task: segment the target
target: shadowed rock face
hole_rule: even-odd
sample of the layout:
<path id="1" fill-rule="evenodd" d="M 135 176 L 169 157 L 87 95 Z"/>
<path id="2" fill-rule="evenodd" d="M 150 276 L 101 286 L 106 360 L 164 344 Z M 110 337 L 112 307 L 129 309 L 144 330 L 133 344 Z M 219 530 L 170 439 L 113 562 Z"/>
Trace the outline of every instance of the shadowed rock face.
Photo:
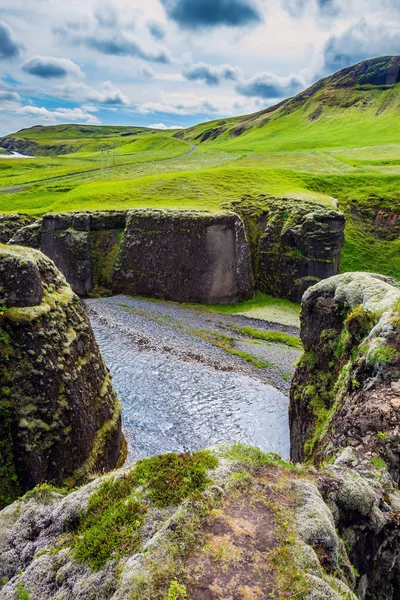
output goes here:
<path id="1" fill-rule="evenodd" d="M 170 300 L 209 303 L 233 303 L 251 297 L 254 277 L 258 288 L 268 294 L 300 301 L 304 292 L 318 281 L 338 273 L 341 249 L 343 245 L 345 220 L 342 214 L 308 202 L 262 197 L 257 202 L 247 197 L 231 205 L 240 216 L 233 213 L 216 214 L 192 211 L 168 211 L 142 210 L 52 214 L 45 215 L 40 226 L 36 223 L 20 229 L 9 242 L 39 248 L 54 261 L 66 277 L 75 292 L 82 296 L 108 294 L 117 292 L 147 295 Z"/>
<path id="2" fill-rule="evenodd" d="M 15 214 L 10 215 L 0 215 L 0 243 L 6 244 L 13 236 L 17 231 L 26 226 L 34 222 L 34 219 L 25 215 Z"/>
<path id="3" fill-rule="evenodd" d="M 127 225 L 114 270 L 112 287 L 115 291 L 163 298 L 169 300 L 209 303 L 232 303 L 252 297 L 253 289 L 250 256 L 242 221 L 235 215 L 211 215 L 182 212 L 167 213 L 160 211 L 129 211 Z"/>
<path id="4" fill-rule="evenodd" d="M 340 537 L 350 546 L 349 557 L 359 574 L 358 590 L 362 599 L 370 592 L 374 597 L 394 599 L 400 595 L 399 561 L 400 549 L 400 531 L 398 527 L 400 496 L 398 489 L 400 478 L 400 290 L 398 283 L 386 277 L 365 273 L 347 273 L 326 280 L 309 289 L 302 299 L 301 336 L 305 349 L 292 382 L 290 400 L 291 456 L 294 461 L 310 460 L 317 466 L 332 464 L 329 468 L 336 479 L 339 474 L 339 482 L 325 478 L 322 487 L 324 497 L 337 505 L 337 520 Z M 347 473 L 340 472 L 344 466 L 348 469 Z"/>
<path id="5" fill-rule="evenodd" d="M 318 281 L 335 275 L 339 272 L 340 254 L 344 241 L 344 230 L 345 220 L 342 214 L 324 209 L 318 210 L 306 211 L 299 209 L 297 214 L 288 216 L 279 212 L 268 217 L 260 243 L 259 258 L 259 266 L 260 288 L 266 293 L 300 302 L 304 292 Z"/>
<path id="6" fill-rule="evenodd" d="M 232 303 L 250 298 L 253 292 L 251 262 L 243 224 L 235 214 L 216 215 L 202 212 L 133 210 L 128 212 L 118 211 L 47 215 L 43 218 L 39 241 L 36 226 L 22 228 L 9 243 L 24 243 L 28 245 L 40 245 L 41 250 L 54 261 L 66 277 L 75 292 L 81 296 L 92 294 L 121 292 L 145 295 L 172 300 L 211 303 Z"/>
<path id="7" fill-rule="evenodd" d="M 68 478 L 82 480 L 89 472 L 112 468 L 116 465 L 122 444 L 120 404 L 112 388 L 110 375 L 102 359 L 89 322 L 82 304 L 50 259 L 37 250 L 0 245 L 0 374 L 0 507 L 10 502 L 21 493 L 44 481 L 50 481 L 58 485 Z"/>

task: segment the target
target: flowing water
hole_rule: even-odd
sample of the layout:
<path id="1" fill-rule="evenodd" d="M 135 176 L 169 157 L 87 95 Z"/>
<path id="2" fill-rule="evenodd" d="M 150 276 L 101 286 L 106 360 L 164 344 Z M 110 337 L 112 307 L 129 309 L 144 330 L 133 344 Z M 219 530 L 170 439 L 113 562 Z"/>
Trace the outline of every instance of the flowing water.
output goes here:
<path id="1" fill-rule="evenodd" d="M 240 441 L 257 446 L 266 451 L 277 452 L 287 459 L 289 452 L 288 397 L 259 378 L 234 369 L 231 365 L 228 370 L 220 370 L 198 360 L 183 360 L 172 348 L 154 349 L 138 344 L 131 334 L 137 335 L 143 325 L 147 337 L 151 328 L 161 327 L 151 319 L 147 321 L 143 310 L 138 314 L 128 314 L 121 307 L 107 299 L 89 301 L 92 325 L 103 356 L 112 374 L 114 386 L 122 403 L 124 429 L 129 449 L 128 460 L 171 451 L 197 450 L 217 443 Z M 188 334 L 172 323 L 163 325 L 163 336 L 168 338 L 168 327 L 173 328 L 171 338 L 181 335 L 183 339 Z M 218 362 L 221 350 L 210 345 L 210 352 Z M 207 352 L 207 344 L 201 339 L 202 343 Z M 189 341 L 184 339 L 187 346 Z"/>

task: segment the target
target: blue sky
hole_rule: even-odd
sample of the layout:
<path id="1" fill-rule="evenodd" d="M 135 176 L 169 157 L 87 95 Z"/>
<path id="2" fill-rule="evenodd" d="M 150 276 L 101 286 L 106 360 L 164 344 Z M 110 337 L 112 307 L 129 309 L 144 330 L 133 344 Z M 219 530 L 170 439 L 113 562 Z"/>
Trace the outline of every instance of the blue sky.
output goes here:
<path id="1" fill-rule="evenodd" d="M 375 56 L 400 54 L 400 0 L 145 0 L 0 0 L 0 135 L 38 124 L 72 123 L 137 125 L 167 127 L 185 127 L 205 120 L 254 112 L 297 93 L 321 77 L 361 60 Z"/>

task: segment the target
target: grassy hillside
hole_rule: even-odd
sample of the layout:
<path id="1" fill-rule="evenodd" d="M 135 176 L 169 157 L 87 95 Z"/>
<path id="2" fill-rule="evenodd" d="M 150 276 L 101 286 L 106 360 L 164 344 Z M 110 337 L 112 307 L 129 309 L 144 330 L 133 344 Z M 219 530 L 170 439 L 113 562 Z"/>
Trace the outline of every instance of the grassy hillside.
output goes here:
<path id="1" fill-rule="evenodd" d="M 377 271 L 400 278 L 400 130 L 399 126 L 400 94 L 400 57 L 385 57 L 363 62 L 320 81 L 294 98 L 252 115 L 204 123 L 183 131 L 157 131 L 133 127 L 104 127 L 73 125 L 31 128 L 0 139 L 3 148 L 34 153 L 35 159 L 0 159 L 0 188 L 24 184 L 34 185 L 0 191 L 0 211 L 39 214 L 49 211 L 108 208 L 155 207 L 193 208 L 218 210 L 247 195 L 257 198 L 261 194 L 307 199 L 330 206 L 339 206 L 347 215 L 346 241 L 341 270 L 364 270 Z"/>

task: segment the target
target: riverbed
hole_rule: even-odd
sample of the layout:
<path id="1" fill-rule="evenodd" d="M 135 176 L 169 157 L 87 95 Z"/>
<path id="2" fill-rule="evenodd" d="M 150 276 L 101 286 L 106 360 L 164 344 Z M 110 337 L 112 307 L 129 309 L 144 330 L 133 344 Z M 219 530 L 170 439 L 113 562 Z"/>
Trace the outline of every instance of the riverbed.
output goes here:
<path id="1" fill-rule="evenodd" d="M 91 300 L 86 303 L 94 331 L 105 361 L 112 374 L 114 386 L 122 403 L 124 432 L 128 442 L 128 463 L 138 458 L 173 451 L 192 451 L 219 443 L 240 441 L 257 446 L 265 451 L 278 453 L 286 459 L 289 455 L 288 390 L 295 363 L 300 354 L 300 350 L 283 345 L 260 342 L 239 334 L 233 327 L 242 327 L 249 324 L 263 330 L 296 332 L 295 328 L 290 328 L 235 315 L 217 315 L 182 307 L 172 303 L 155 302 L 122 296 Z M 232 352 L 246 348 L 246 359 Z M 254 356 L 254 363 L 249 360 L 248 355 Z M 258 366 L 261 357 L 264 367 Z"/>

